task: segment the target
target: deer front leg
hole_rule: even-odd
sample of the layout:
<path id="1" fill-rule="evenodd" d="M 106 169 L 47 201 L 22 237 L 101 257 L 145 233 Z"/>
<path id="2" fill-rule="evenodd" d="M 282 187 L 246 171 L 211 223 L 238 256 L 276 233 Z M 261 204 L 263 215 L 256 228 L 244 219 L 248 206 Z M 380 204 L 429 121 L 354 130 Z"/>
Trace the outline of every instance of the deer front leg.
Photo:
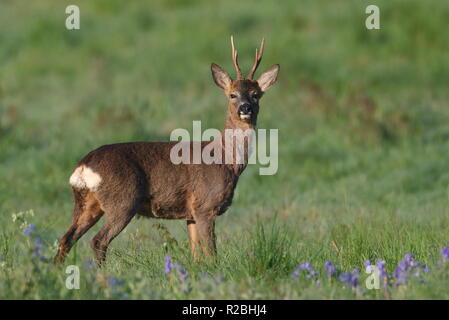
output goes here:
<path id="1" fill-rule="evenodd" d="M 198 250 L 200 250 L 199 236 L 198 233 L 197 227 L 195 221 L 191 220 L 187 220 L 187 228 L 189 239 L 192 255 L 195 261 L 199 261 L 199 255 Z"/>
<path id="2" fill-rule="evenodd" d="M 199 243 L 203 252 L 206 257 L 215 256 L 216 254 L 216 243 L 215 230 L 214 232 L 215 226 L 215 216 L 210 216 L 204 215 L 206 216 L 195 216 L 195 222 L 192 224 L 198 238 L 195 245 L 197 248 L 197 244 Z"/>

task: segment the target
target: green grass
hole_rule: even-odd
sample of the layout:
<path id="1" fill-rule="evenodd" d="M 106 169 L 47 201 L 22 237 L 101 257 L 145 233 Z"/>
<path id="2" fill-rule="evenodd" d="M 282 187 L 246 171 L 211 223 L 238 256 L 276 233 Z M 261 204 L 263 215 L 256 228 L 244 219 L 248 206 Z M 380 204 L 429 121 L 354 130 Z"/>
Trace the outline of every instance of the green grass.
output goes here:
<path id="1" fill-rule="evenodd" d="M 381 30 L 369 31 L 364 27 L 365 9 L 373 1 L 286 1 L 281 3 L 262 1 L 131 1 L 9 1 L 0 1 L 0 275 L 0 299 L 128 298 L 133 299 L 219 298 L 320 299 L 448 299 L 449 268 L 438 264 L 440 248 L 449 244 L 449 108 L 449 74 L 447 25 L 449 9 L 448 1 L 375 1 L 381 11 Z M 246 71 L 252 63 L 254 50 L 263 35 L 267 40 L 262 69 L 279 62 L 281 66 L 279 81 L 262 99 L 258 128 L 279 128 L 279 170 L 275 176 L 260 176 L 256 165 L 249 166 L 239 181 L 232 208 L 217 221 L 219 255 L 216 262 L 192 263 L 184 222 L 135 219 L 111 245 L 107 265 L 101 270 L 84 266 L 93 256 L 88 243 L 102 223 L 94 227 L 75 247 L 66 262 L 81 268 L 81 290 L 65 289 L 66 270 L 32 257 L 33 240 L 23 235 L 19 221 L 12 222 L 12 214 L 33 209 L 34 216 L 25 215 L 26 222 L 36 224 L 35 236 L 43 238 L 43 255 L 50 261 L 55 252 L 52 245 L 67 229 L 71 221 L 72 200 L 68 179 L 77 161 L 90 150 L 107 143 L 141 140 L 167 141 L 173 128 L 192 128 L 192 120 L 202 120 L 202 128 L 223 128 L 226 100 L 210 78 L 210 62 L 215 62 L 232 72 L 229 35 L 235 35 L 241 64 Z M 363 271 L 358 292 L 345 287 L 337 278 L 327 280 L 322 266 L 326 260 L 333 261 L 341 272 L 363 267 L 364 260 L 383 258 L 390 273 L 407 252 L 431 268 L 423 282 L 415 281 L 387 290 L 365 290 Z M 181 284 L 175 273 L 164 276 L 164 256 L 168 254 L 189 272 L 188 284 Z M 69 31 L 64 28 L 66 5 L 77 3 L 81 10 L 81 30 Z M 310 260 L 319 272 L 320 285 L 302 275 L 296 280 L 289 276 L 298 264 Z M 118 286 L 107 285 L 110 276 L 120 281 Z"/>

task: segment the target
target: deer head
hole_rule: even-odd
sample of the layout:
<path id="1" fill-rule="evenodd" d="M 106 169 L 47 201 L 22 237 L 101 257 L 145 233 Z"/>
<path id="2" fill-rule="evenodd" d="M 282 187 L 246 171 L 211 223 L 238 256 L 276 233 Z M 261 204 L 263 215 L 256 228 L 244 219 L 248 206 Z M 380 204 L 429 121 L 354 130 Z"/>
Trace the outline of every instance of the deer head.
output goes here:
<path id="1" fill-rule="evenodd" d="M 261 74 L 257 80 L 253 80 L 255 72 L 261 61 L 264 47 L 264 39 L 262 39 L 259 51 L 257 48 L 253 66 L 247 77 L 243 77 L 241 69 L 238 64 L 238 55 L 234 43 L 233 37 L 231 35 L 232 58 L 234 66 L 236 70 L 237 76 L 235 80 L 230 77 L 228 73 L 215 63 L 212 63 L 211 68 L 213 78 L 218 87 L 223 89 L 229 101 L 228 108 L 228 113 L 233 121 L 255 125 L 259 109 L 259 101 L 263 95 L 276 81 L 280 67 L 277 63 L 271 67 L 266 71 Z"/>

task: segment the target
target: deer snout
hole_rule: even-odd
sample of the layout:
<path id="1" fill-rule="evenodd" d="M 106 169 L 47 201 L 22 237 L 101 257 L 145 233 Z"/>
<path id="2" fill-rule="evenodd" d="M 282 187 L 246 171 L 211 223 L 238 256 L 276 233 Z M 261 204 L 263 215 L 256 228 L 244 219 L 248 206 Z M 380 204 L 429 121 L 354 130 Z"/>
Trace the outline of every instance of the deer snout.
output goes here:
<path id="1" fill-rule="evenodd" d="M 238 109 L 238 114 L 241 119 L 247 119 L 251 118 L 252 111 L 252 107 L 251 104 L 247 103 L 244 103 L 240 105 Z"/>

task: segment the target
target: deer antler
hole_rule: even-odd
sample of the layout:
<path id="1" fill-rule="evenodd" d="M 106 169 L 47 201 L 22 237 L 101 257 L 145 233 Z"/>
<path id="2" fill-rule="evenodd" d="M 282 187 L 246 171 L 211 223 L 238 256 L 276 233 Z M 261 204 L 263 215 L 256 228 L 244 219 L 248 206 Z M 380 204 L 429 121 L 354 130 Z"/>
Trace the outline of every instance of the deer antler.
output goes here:
<path id="1" fill-rule="evenodd" d="M 243 79 L 242 71 L 241 70 L 238 64 L 238 54 L 235 48 L 233 36 L 231 36 L 232 55 L 233 63 L 237 73 L 237 80 L 239 80 Z"/>
<path id="2" fill-rule="evenodd" d="M 254 64 L 247 78 L 251 80 L 253 79 L 254 75 L 254 74 L 260 63 L 263 55 L 264 43 L 265 41 L 263 37 L 260 47 L 259 52 L 257 48 L 256 49 L 256 53 L 255 57 Z"/>

